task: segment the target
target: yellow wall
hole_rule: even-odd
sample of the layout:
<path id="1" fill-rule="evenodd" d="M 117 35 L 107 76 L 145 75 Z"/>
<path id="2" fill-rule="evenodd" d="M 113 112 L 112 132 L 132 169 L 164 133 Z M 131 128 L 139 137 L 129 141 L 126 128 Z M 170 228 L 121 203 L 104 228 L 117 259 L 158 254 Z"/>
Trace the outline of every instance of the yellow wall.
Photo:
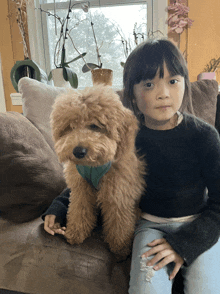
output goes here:
<path id="1" fill-rule="evenodd" d="M 0 50 L 2 62 L 3 80 L 4 89 L 5 93 L 6 105 L 6 111 L 13 111 L 22 112 L 22 106 L 13 106 L 11 101 L 10 94 L 16 92 L 13 87 L 10 78 L 10 73 L 11 69 L 14 65 L 17 60 L 24 60 L 22 41 L 16 20 L 15 5 L 11 0 L 1 0 L 0 17 Z"/>
<path id="2" fill-rule="evenodd" d="M 220 57 L 220 0 L 214 0 L 210 1 L 204 0 L 188 0 L 188 6 L 190 7 L 189 18 L 194 20 L 192 27 L 188 31 L 188 58 L 187 58 L 190 76 L 190 79 L 192 82 L 197 80 L 197 75 L 202 72 L 207 63 L 213 58 L 217 58 Z M 217 79 L 220 85 L 220 70 L 218 68 Z"/>

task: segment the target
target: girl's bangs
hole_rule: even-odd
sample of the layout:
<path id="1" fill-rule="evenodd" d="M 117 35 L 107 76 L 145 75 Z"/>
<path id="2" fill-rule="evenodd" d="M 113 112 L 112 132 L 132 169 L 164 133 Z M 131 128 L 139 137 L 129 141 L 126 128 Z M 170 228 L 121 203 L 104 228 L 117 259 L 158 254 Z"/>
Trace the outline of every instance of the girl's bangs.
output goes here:
<path id="1" fill-rule="evenodd" d="M 150 80 L 154 79 L 154 78 L 156 75 L 158 71 L 159 68 L 159 73 L 161 78 L 163 75 L 164 70 L 163 68 L 163 64 L 159 64 L 153 63 L 152 64 L 148 64 L 145 68 L 142 75 L 142 79 L 140 80 Z"/>
<path id="2" fill-rule="evenodd" d="M 170 57 L 165 56 L 164 60 L 166 64 L 168 71 L 170 75 L 171 76 L 180 75 L 185 78 L 187 75 L 187 67 L 185 66 L 185 62 L 182 56 L 178 56 L 178 57 L 174 55 L 175 56 Z"/>
<path id="3" fill-rule="evenodd" d="M 169 58 L 165 56 L 163 56 L 160 60 L 154 61 L 150 62 L 152 63 L 145 63 L 145 64 L 144 68 L 140 71 L 141 73 L 141 77 L 139 81 L 139 82 L 143 80 L 150 80 L 154 79 L 159 69 L 159 77 L 162 78 L 164 77 L 164 64 L 166 64 L 166 66 L 171 77 L 173 76 L 180 75 L 184 77 L 186 76 L 186 74 L 182 65 L 179 61 L 175 60 L 177 58 Z"/>
<path id="4" fill-rule="evenodd" d="M 145 54 L 141 59 L 139 63 L 139 66 L 137 76 L 135 83 L 139 83 L 143 80 L 153 80 L 156 75 L 158 71 L 158 68 L 160 71 L 160 77 L 162 77 L 164 72 L 163 65 L 164 67 L 164 61 L 162 57 L 163 56 L 160 56 L 152 54 Z"/>
<path id="5" fill-rule="evenodd" d="M 139 66 L 137 67 L 136 71 L 139 70 L 136 73 L 135 83 L 139 83 L 142 80 L 153 79 L 156 75 L 159 68 L 159 77 L 162 78 L 164 77 L 164 65 L 165 63 L 169 72 L 170 76 L 180 75 L 184 77 L 188 76 L 187 75 L 187 67 L 184 59 L 181 54 L 175 46 L 169 43 L 162 41 L 152 42 L 149 47 L 148 43 L 143 44 L 140 48 L 139 52 L 139 56 L 137 60 Z"/>

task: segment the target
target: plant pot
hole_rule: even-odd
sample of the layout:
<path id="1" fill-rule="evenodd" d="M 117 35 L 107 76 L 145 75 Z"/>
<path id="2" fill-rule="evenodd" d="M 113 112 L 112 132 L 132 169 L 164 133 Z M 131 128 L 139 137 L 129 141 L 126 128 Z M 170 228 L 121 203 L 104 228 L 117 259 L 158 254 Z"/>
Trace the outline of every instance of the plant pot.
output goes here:
<path id="1" fill-rule="evenodd" d="M 64 79 L 63 74 L 63 68 L 56 68 L 51 71 L 52 75 L 53 83 L 54 81 L 54 86 L 59 87 L 70 87 L 70 83 Z"/>
<path id="2" fill-rule="evenodd" d="M 28 59 L 24 59 L 26 60 L 16 61 L 15 65 L 12 68 L 10 74 L 11 81 L 13 86 L 16 91 L 17 93 L 18 91 L 18 84 L 19 80 L 23 77 L 28 77 L 46 83 L 48 81 L 46 73 L 39 67 L 37 63 L 32 60 Z"/>
<path id="3" fill-rule="evenodd" d="M 92 76 L 93 85 L 98 84 L 102 84 L 112 86 L 113 75 L 113 71 L 109 69 L 99 69 L 101 68 L 97 69 L 91 70 Z"/>
<path id="4" fill-rule="evenodd" d="M 197 80 L 202 80 L 206 79 L 211 80 L 213 79 L 216 80 L 216 73 L 214 72 L 202 72 L 204 73 L 200 73 L 197 77 Z"/>

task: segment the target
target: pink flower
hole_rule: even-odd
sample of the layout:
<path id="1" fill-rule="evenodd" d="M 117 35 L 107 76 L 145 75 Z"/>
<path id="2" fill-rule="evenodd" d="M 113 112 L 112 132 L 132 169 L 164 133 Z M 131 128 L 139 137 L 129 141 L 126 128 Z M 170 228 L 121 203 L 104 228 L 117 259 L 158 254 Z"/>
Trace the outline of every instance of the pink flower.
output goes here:
<path id="1" fill-rule="evenodd" d="M 176 3 L 174 4 L 173 4 L 167 7 L 168 12 L 169 11 L 173 11 L 177 12 L 178 16 L 179 15 L 181 14 L 182 15 L 188 14 L 189 10 L 190 9 L 186 6 L 182 4 Z"/>
<path id="2" fill-rule="evenodd" d="M 181 4 L 187 5 L 187 0 L 170 0 L 170 4 L 180 3 Z"/>
<path id="3" fill-rule="evenodd" d="M 167 20 L 167 23 L 170 28 L 169 31 L 174 31 L 179 34 L 181 34 L 184 30 L 184 28 L 193 26 L 192 25 L 193 21 L 187 17 L 188 15 L 189 9 L 190 8 L 185 5 L 185 0 L 175 0 L 177 1 L 172 1 L 173 3 L 167 7 L 167 10 L 169 13 L 170 14 Z"/>
<path id="4" fill-rule="evenodd" d="M 176 14 L 172 14 L 172 16 L 171 14 L 167 20 L 167 24 L 170 26 L 172 26 L 172 24 L 177 22 L 178 20 L 178 15 Z"/>

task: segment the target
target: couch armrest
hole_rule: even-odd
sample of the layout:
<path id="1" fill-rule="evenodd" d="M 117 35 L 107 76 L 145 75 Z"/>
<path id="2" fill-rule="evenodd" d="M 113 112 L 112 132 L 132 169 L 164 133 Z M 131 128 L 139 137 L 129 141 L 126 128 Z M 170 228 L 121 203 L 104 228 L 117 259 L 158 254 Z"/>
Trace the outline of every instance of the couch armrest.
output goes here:
<path id="1" fill-rule="evenodd" d="M 15 112 L 8 112 L 4 113 L 0 113 L 0 213 L 1 217 L 14 222 L 25 222 L 39 217 L 48 207 L 56 196 L 58 196 L 66 186 L 63 174 L 63 167 L 58 161 L 56 154 L 51 148 L 39 130 L 26 118 L 19 113 Z"/>

